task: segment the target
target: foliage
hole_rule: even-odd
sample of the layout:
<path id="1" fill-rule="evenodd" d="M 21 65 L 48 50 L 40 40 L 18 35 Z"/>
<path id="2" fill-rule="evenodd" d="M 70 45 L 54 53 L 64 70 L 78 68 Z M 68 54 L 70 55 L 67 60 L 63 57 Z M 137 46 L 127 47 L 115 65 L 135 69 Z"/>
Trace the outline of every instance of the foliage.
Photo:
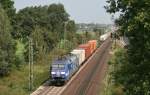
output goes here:
<path id="1" fill-rule="evenodd" d="M 12 0 L 0 0 L 0 5 L 5 11 L 7 15 L 9 20 L 10 20 L 10 23 L 12 28 L 10 32 L 13 33 L 11 32 L 15 31 L 14 27 L 15 23 L 16 22 L 14 18 L 15 18 L 16 14 L 16 10 L 13 5 L 14 5 L 14 1 Z"/>
<path id="2" fill-rule="evenodd" d="M 21 10 L 17 13 L 15 19 L 16 23 L 14 27 L 15 31 L 12 34 L 14 38 L 18 39 L 22 39 L 24 44 L 25 44 L 26 49 L 25 54 L 25 58 L 27 62 L 28 60 L 28 38 L 31 37 L 33 38 L 34 57 L 35 61 L 39 61 L 35 59 L 39 59 L 40 61 L 40 58 L 44 57 L 44 55 L 48 54 L 59 42 L 63 37 L 64 40 L 64 37 L 71 42 L 73 42 L 75 37 L 75 33 L 76 29 L 75 30 L 75 25 L 74 21 L 68 19 L 69 15 L 66 12 L 63 5 L 61 4 L 52 4 L 48 6 L 42 6 L 28 7 Z M 66 25 L 64 24 L 67 22 L 68 22 Z"/>
<path id="3" fill-rule="evenodd" d="M 47 55 L 51 50 L 51 49 L 55 47 L 55 44 L 58 39 L 57 40 L 58 36 L 56 33 L 50 32 L 44 28 L 41 28 L 37 26 L 33 32 L 32 31 L 31 37 L 33 40 L 34 57 L 35 61 L 40 62 L 38 61 L 42 61 L 40 60 Z M 26 51 L 27 53 L 29 52 L 27 51 Z M 27 46 L 28 48 L 28 43 Z M 26 56 L 28 56 L 27 54 Z"/>
<path id="4" fill-rule="evenodd" d="M 65 28 L 64 35 L 64 39 L 66 39 L 70 41 L 73 41 L 76 36 L 76 26 L 74 21 L 71 20 L 66 23 L 66 27 L 63 28 Z"/>
<path id="5" fill-rule="evenodd" d="M 61 40 L 58 44 L 58 46 L 57 46 L 59 49 L 63 49 L 68 51 L 69 52 L 75 47 L 71 41 L 67 40 Z"/>
<path id="6" fill-rule="evenodd" d="M 17 68 L 15 69 L 20 69 L 20 66 L 24 64 L 25 62 L 25 58 L 24 53 L 26 49 L 25 50 L 25 46 L 21 41 L 17 40 L 16 41 L 16 49 L 15 54 L 16 58 L 15 56 L 15 62 L 14 63 Z"/>
<path id="7" fill-rule="evenodd" d="M 37 26 L 39 23 L 42 27 L 43 24 L 43 27 L 45 23 L 43 22 L 47 21 L 45 19 L 45 15 L 43 15 L 47 13 L 46 12 L 45 7 L 41 8 L 42 7 L 34 7 L 36 8 L 32 7 L 28 7 L 26 8 L 25 8 L 21 10 L 17 13 L 15 18 L 16 22 L 14 27 L 16 31 L 15 30 L 12 34 L 15 38 L 19 38 L 26 39 L 27 41 L 27 37 L 31 34 L 34 29 L 34 25 L 35 27 L 37 23 Z"/>
<path id="8" fill-rule="evenodd" d="M 39 26 L 41 29 L 41 27 L 46 29 L 50 32 L 55 32 L 59 34 L 60 38 L 57 39 L 61 39 L 62 38 L 61 35 L 63 34 L 64 30 L 64 22 L 68 20 L 68 15 L 65 10 L 63 5 L 61 4 L 53 4 L 48 6 L 28 7 L 23 9 L 18 12 L 15 19 L 16 20 L 16 24 L 15 27 L 16 31 L 14 31 L 13 36 L 17 38 L 22 38 L 26 40 L 27 40 L 27 37 L 32 33 L 36 26 Z"/>
<path id="9" fill-rule="evenodd" d="M 4 77 L 0 79 L 0 85 L 1 83 L 0 87 L 1 89 L 0 91 L 0 95 L 28 95 L 29 93 L 28 89 L 29 83 L 28 78 L 29 70 L 28 65 L 23 65 L 19 70 L 15 69 L 13 69 L 9 76 Z M 34 65 L 34 90 L 41 85 L 41 83 L 49 77 L 49 64 L 37 64 L 39 65 Z"/>
<path id="10" fill-rule="evenodd" d="M 98 36 L 102 35 L 104 31 L 102 29 L 94 28 L 93 31 L 97 33 Z"/>
<path id="11" fill-rule="evenodd" d="M 121 72 L 124 68 L 124 66 L 127 62 L 127 54 L 126 50 L 123 49 L 119 47 L 118 47 L 114 49 L 113 47 L 113 54 L 112 52 L 113 56 L 112 55 L 111 59 L 109 62 L 109 66 L 110 64 L 109 68 L 109 72 L 107 76 L 109 75 L 109 78 L 106 82 L 108 87 L 106 89 L 105 93 L 108 93 L 105 95 L 125 95 L 123 94 L 124 90 L 124 86 L 118 81 L 124 81 L 123 79 L 125 78 L 123 74 L 122 76 L 123 73 Z"/>
<path id="12" fill-rule="evenodd" d="M 14 48 L 15 50 L 14 46 L 14 42 L 11 36 L 10 32 L 11 28 L 10 23 L 6 14 L 4 10 L 0 7 L 0 76 L 3 76 L 9 73 L 10 69 L 10 67 L 12 64 L 14 60 Z"/>
<path id="13" fill-rule="evenodd" d="M 12 19 L 15 15 L 15 11 L 16 11 L 13 5 L 14 5 L 14 1 L 10 0 L 0 0 L 0 4 L 2 7 L 6 12 L 9 18 L 9 20 L 10 18 L 12 22 Z"/>
<path id="14" fill-rule="evenodd" d="M 128 62 L 124 64 L 122 69 L 119 71 L 120 73 L 118 76 L 121 78 L 117 81 L 120 83 L 125 87 L 125 90 L 124 91 L 126 95 L 149 95 L 150 93 L 150 89 L 149 91 L 150 85 L 150 79 L 149 81 L 150 75 L 150 64 L 149 66 L 150 58 L 150 18 L 150 8 L 149 10 L 150 1 L 148 0 L 141 0 L 143 1 L 135 0 L 107 0 L 108 6 L 104 6 L 107 10 L 107 12 L 112 13 L 120 12 L 120 16 L 119 19 L 116 20 L 116 25 L 118 25 L 120 34 L 124 34 L 125 33 L 129 39 L 130 44 L 127 52 L 128 56 Z"/>
<path id="15" fill-rule="evenodd" d="M 64 28 L 64 26 L 65 22 L 69 20 L 68 16 L 69 18 L 69 16 L 66 12 L 63 5 L 61 4 L 53 4 L 49 6 L 47 12 L 48 10 L 48 20 L 50 23 L 50 24 L 52 27 L 51 31 L 53 32 L 57 32 L 61 34 L 63 34 L 65 26 Z"/>

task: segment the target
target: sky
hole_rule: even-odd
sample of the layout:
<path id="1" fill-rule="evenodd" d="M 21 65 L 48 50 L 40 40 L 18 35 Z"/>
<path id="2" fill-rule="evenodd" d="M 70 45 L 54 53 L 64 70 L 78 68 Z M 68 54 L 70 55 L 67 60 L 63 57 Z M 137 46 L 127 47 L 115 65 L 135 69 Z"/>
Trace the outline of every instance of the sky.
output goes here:
<path id="1" fill-rule="evenodd" d="M 91 23 L 108 24 L 112 24 L 111 15 L 105 12 L 107 11 L 104 9 L 104 5 L 106 5 L 106 0 L 14 0 L 15 4 L 14 5 L 17 10 L 17 11 L 24 8 L 28 6 L 28 7 L 31 6 L 48 5 L 54 3 L 62 3 L 64 6 L 67 12 L 68 13 L 69 13 L 71 19 L 74 20 L 75 20 L 76 23 Z"/>

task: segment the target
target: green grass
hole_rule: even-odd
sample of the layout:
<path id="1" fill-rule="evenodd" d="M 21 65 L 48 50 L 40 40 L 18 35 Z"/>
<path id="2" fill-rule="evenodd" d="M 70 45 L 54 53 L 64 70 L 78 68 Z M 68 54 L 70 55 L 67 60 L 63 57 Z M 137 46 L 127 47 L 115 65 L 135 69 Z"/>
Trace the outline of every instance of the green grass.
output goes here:
<path id="1" fill-rule="evenodd" d="M 17 43 L 16 48 L 17 48 L 16 55 L 24 54 L 23 53 L 25 49 L 24 46 L 24 44 L 17 40 L 16 43 Z"/>
<path id="2" fill-rule="evenodd" d="M 12 71 L 8 77 L 1 78 L 0 81 L 0 95 L 27 95 L 29 92 L 28 88 L 29 84 L 29 70 L 28 65 L 23 65 L 25 66 L 22 66 L 20 70 L 12 70 Z M 37 64 L 39 65 L 34 65 L 34 88 L 37 88 L 43 81 L 49 77 L 48 71 L 49 69 L 49 64 Z"/>
<path id="3" fill-rule="evenodd" d="M 104 87 L 100 94 L 101 95 L 112 95 L 113 85 L 111 72 L 113 71 L 113 66 L 109 66 L 107 73 L 103 82 L 104 82 Z"/>
<path id="4" fill-rule="evenodd" d="M 23 56 L 25 49 L 25 45 L 19 41 L 17 39 L 16 44 L 17 42 L 16 49 L 17 49 L 15 55 L 20 58 L 21 58 L 25 57 Z"/>

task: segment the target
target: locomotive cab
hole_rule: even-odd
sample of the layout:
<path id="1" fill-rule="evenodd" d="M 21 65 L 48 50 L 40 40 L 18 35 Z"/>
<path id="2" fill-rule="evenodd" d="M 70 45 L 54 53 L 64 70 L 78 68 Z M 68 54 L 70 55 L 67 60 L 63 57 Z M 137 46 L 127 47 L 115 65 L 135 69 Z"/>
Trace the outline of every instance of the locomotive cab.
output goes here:
<path id="1" fill-rule="evenodd" d="M 52 78 L 52 82 L 65 82 L 66 80 L 68 80 L 68 77 L 67 77 L 69 73 L 69 65 L 68 64 L 65 64 L 65 63 L 69 63 L 65 61 L 60 60 L 60 61 L 57 61 L 52 64 L 52 66 L 51 66 L 52 68 L 51 68 L 51 78 Z M 65 63 L 64 63 L 65 62 Z"/>

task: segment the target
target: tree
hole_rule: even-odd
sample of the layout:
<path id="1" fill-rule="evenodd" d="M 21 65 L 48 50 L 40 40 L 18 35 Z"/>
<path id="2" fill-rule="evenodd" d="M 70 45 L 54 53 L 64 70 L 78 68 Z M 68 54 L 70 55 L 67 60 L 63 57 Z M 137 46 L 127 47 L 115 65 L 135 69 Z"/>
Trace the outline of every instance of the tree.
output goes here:
<path id="1" fill-rule="evenodd" d="M 34 60 L 39 63 L 45 63 L 44 58 L 45 60 L 45 58 L 48 53 L 47 51 L 49 50 L 49 49 L 44 37 L 44 34 L 48 32 L 47 30 L 43 28 L 43 29 L 37 26 L 36 26 L 32 33 L 30 37 L 33 39 L 33 43 L 34 55 Z"/>
<path id="2" fill-rule="evenodd" d="M 93 32 L 95 32 L 97 40 L 99 40 L 99 38 L 102 34 L 104 30 L 103 30 L 99 28 L 99 29 L 95 27 L 93 30 Z"/>
<path id="3" fill-rule="evenodd" d="M 74 38 L 75 38 L 76 30 L 76 26 L 74 21 L 70 20 L 66 23 L 66 26 L 64 27 L 66 31 L 64 31 L 65 33 L 64 32 L 65 38 L 66 39 L 70 41 L 73 42 Z"/>
<path id="4" fill-rule="evenodd" d="M 150 63 L 149 65 L 150 59 L 150 15 L 150 8 L 149 10 L 150 1 L 148 0 L 141 0 L 143 1 L 135 0 L 107 0 L 108 5 L 106 6 L 105 7 L 107 11 L 107 12 L 112 13 L 120 12 L 120 18 L 115 21 L 117 26 L 119 26 L 119 30 L 120 34 L 122 34 L 126 33 L 130 43 L 129 48 L 127 52 L 128 54 L 128 59 L 127 57 L 128 62 L 124 64 L 122 69 L 117 72 L 121 72 L 120 73 L 118 77 L 116 77 L 116 80 L 125 87 L 125 95 L 149 95 L 150 93 L 150 89 L 149 91 L 150 85 L 150 68 Z"/>
<path id="5" fill-rule="evenodd" d="M 15 12 L 16 10 L 13 5 L 14 5 L 14 1 L 10 0 L 0 0 L 0 3 L 2 7 L 6 12 L 9 18 L 11 19 L 15 16 Z"/>
<path id="6" fill-rule="evenodd" d="M 59 34 L 59 38 L 57 39 L 61 40 L 63 37 L 64 32 L 66 32 L 64 30 L 65 26 L 64 28 L 65 24 L 64 26 L 65 22 L 67 22 L 69 20 L 69 16 L 67 12 L 65 10 L 63 5 L 61 4 L 53 4 L 49 6 L 47 11 L 48 13 L 48 20 L 52 27 L 52 31 L 51 29 L 52 32 L 57 32 Z"/>
<path id="7" fill-rule="evenodd" d="M 7 16 L 4 10 L 0 7 L 0 76 L 3 76 L 8 74 L 10 70 L 10 66 L 12 65 L 14 58 L 14 43 L 10 33 L 11 29 L 11 26 Z"/>
<path id="8" fill-rule="evenodd" d="M 35 27 L 35 26 L 39 26 L 40 27 L 45 28 L 51 32 L 55 32 L 55 33 L 59 34 L 60 37 L 58 38 L 59 40 L 63 37 L 62 35 L 64 31 L 64 22 L 65 22 L 70 19 L 68 18 L 69 16 L 66 12 L 63 5 L 61 4 L 53 4 L 48 6 L 28 7 L 23 9 L 18 12 L 15 19 L 16 23 L 15 26 L 15 30 L 17 30 L 12 33 L 15 38 L 20 38 L 27 39 L 27 37 L 31 34 Z"/>
<path id="9" fill-rule="evenodd" d="M 37 25 L 42 27 L 46 27 L 48 26 L 47 22 L 48 22 L 46 18 L 48 17 L 46 17 L 47 15 L 47 9 L 46 11 L 47 7 L 46 6 L 42 7 L 40 6 L 38 7 L 28 7 L 23 9 L 18 12 L 15 18 L 16 23 L 14 27 L 15 31 L 12 34 L 16 39 L 20 39 L 21 38 L 25 40 L 27 40 L 27 37 L 30 36 L 30 35 L 34 29 Z M 51 26 L 50 24 L 49 27 Z"/>

